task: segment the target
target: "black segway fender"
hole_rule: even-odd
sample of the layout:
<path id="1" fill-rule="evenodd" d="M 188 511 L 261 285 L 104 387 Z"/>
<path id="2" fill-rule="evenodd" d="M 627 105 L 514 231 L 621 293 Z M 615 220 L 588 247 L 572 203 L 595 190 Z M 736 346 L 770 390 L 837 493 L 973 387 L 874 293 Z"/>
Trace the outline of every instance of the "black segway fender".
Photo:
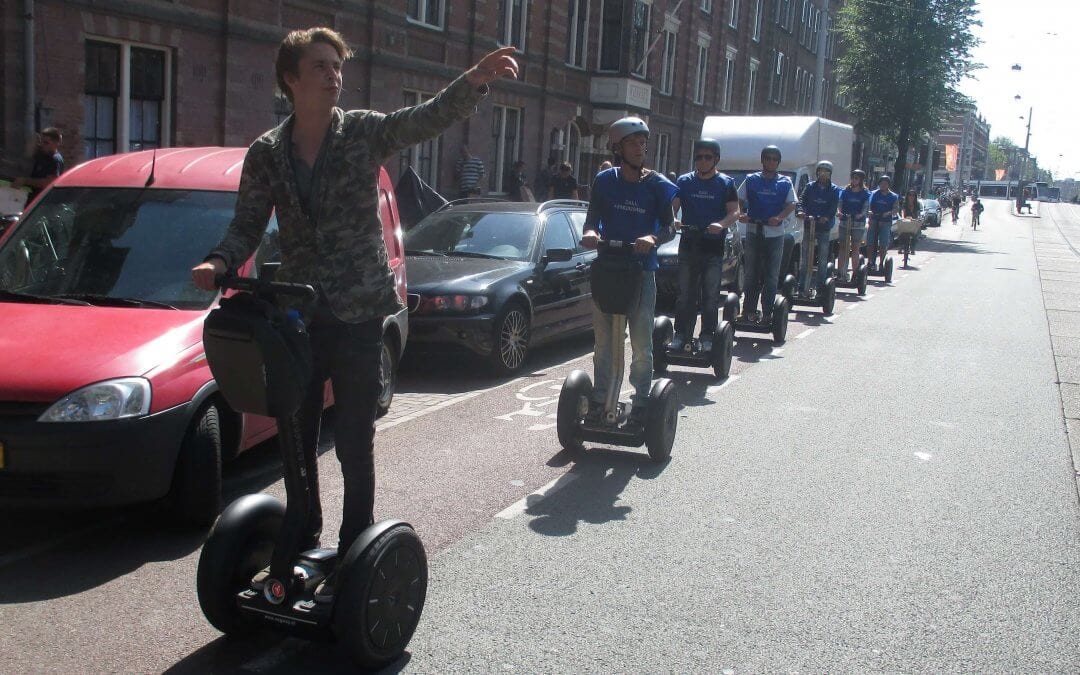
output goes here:
<path id="1" fill-rule="evenodd" d="M 559 398 L 557 412 L 557 433 L 559 442 L 564 449 L 574 452 L 579 451 L 583 448 L 579 425 L 580 421 L 587 411 L 588 397 L 592 390 L 592 382 L 588 375 L 585 371 L 579 369 L 571 372 L 564 381 Z"/>
<path id="2" fill-rule="evenodd" d="M 734 330 L 734 325 L 725 320 L 720 322 L 714 334 L 712 353 L 711 355 L 714 374 L 718 379 L 727 378 L 730 372 L 733 352 Z"/>
<path id="3" fill-rule="evenodd" d="M 825 316 L 832 316 L 836 298 L 836 292 L 835 279 L 829 277 L 822 288 L 819 292 L 821 299 L 822 307 L 822 311 Z"/>
<path id="4" fill-rule="evenodd" d="M 668 378 L 660 378 L 653 382 L 649 396 L 649 407 L 645 430 L 645 440 L 649 455 L 655 462 L 663 462 L 669 460 L 677 428 L 679 404 L 677 391 L 673 383 Z"/>
<path id="5" fill-rule="evenodd" d="M 265 494 L 251 494 L 237 499 L 225 509 L 214 524 L 200 554 L 197 571 L 197 594 L 200 606 L 208 621 L 217 629 L 228 635 L 239 635 L 251 632 L 259 623 L 245 621 L 237 604 L 236 594 L 248 587 L 253 576 L 270 563 L 273 548 L 285 515 L 285 506 L 277 499 Z"/>
<path id="6" fill-rule="evenodd" d="M 661 316 L 654 318 L 653 335 L 653 369 L 657 372 L 665 372 L 668 366 L 667 355 L 667 350 L 674 336 L 674 330 L 672 321 L 668 317 Z"/>
<path id="7" fill-rule="evenodd" d="M 788 315 L 790 307 L 787 299 L 782 296 L 777 296 L 774 300 L 772 335 L 775 344 L 780 344 L 785 343 L 788 325 Z"/>
<path id="8" fill-rule="evenodd" d="M 722 320 L 729 322 L 734 322 L 738 314 L 740 306 L 740 302 L 738 294 L 729 291 L 724 301 L 722 309 Z"/>
<path id="9" fill-rule="evenodd" d="M 865 260 L 862 261 L 858 270 L 856 280 L 857 288 L 856 288 L 858 296 L 865 296 L 867 291 L 868 279 L 868 269 Z"/>
<path id="10" fill-rule="evenodd" d="M 794 276 L 789 274 L 784 277 L 781 286 L 781 293 L 787 300 L 789 306 L 793 304 L 795 296 L 796 280 Z"/>

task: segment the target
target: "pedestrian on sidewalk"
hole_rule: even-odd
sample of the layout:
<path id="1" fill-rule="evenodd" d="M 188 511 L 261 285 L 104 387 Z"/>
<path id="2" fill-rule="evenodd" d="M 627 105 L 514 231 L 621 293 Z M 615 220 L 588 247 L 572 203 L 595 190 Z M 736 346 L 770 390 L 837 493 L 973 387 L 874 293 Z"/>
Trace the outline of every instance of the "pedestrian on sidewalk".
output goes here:
<path id="1" fill-rule="evenodd" d="M 11 186 L 18 188 L 25 186 L 31 188 L 26 203 L 28 204 L 53 181 L 63 173 L 65 166 L 63 157 L 59 151 L 59 147 L 62 141 L 62 134 L 56 127 L 49 127 L 42 130 L 38 135 L 36 149 L 33 157 L 31 170 L 28 177 L 16 177 Z"/>
<path id="2" fill-rule="evenodd" d="M 458 186 L 458 198 L 462 199 L 480 196 L 481 187 L 485 174 L 485 169 L 483 160 L 471 154 L 468 146 L 462 146 L 460 156 L 455 165 L 454 173 Z"/>

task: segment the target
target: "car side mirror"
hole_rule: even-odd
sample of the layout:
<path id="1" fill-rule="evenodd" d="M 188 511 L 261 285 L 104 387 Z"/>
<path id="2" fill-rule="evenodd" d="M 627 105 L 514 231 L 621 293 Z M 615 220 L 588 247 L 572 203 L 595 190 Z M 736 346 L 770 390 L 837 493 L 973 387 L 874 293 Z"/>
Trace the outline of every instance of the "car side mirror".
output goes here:
<path id="1" fill-rule="evenodd" d="M 567 262 L 573 259 L 573 250 L 566 248 L 561 249 L 547 249 L 540 263 L 545 264 L 553 262 Z"/>

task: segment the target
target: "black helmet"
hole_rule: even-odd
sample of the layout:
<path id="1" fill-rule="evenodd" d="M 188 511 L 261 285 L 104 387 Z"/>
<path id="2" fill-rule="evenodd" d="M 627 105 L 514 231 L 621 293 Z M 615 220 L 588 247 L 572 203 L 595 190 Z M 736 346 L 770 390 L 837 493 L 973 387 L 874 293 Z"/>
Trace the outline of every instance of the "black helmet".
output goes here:
<path id="1" fill-rule="evenodd" d="M 865 171 L 858 169 L 854 169 L 850 175 L 852 178 L 857 176 L 865 181 L 866 177 Z"/>
<path id="2" fill-rule="evenodd" d="M 879 186 L 881 182 L 888 181 L 891 187 L 892 183 L 892 180 L 890 176 L 886 174 L 883 175 L 878 178 L 878 182 Z"/>
<path id="3" fill-rule="evenodd" d="M 761 149 L 761 160 L 764 161 L 766 155 L 774 155 L 778 160 L 782 159 L 782 155 L 780 149 L 775 145 L 770 144 Z"/>
<path id="4" fill-rule="evenodd" d="M 693 149 L 695 152 L 700 148 L 705 148 L 710 150 L 718 157 L 720 156 L 721 148 L 720 143 L 716 140 L 712 138 L 703 138 L 698 139 L 694 142 Z"/>

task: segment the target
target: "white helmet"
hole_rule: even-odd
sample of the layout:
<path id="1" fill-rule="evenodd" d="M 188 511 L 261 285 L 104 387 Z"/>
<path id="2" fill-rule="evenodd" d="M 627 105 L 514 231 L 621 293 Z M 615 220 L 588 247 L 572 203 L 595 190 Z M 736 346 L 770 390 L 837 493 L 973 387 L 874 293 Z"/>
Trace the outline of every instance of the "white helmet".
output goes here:
<path id="1" fill-rule="evenodd" d="M 831 175 L 833 172 L 833 163 L 827 160 L 823 160 L 818 162 L 816 166 L 815 173 L 823 169 L 827 170 Z"/>
<path id="2" fill-rule="evenodd" d="M 643 133 L 648 137 L 650 132 L 648 127 L 644 121 L 637 117 L 626 117 L 613 122 L 609 128 L 609 142 L 613 150 L 622 140 L 628 136 L 639 133 Z"/>

